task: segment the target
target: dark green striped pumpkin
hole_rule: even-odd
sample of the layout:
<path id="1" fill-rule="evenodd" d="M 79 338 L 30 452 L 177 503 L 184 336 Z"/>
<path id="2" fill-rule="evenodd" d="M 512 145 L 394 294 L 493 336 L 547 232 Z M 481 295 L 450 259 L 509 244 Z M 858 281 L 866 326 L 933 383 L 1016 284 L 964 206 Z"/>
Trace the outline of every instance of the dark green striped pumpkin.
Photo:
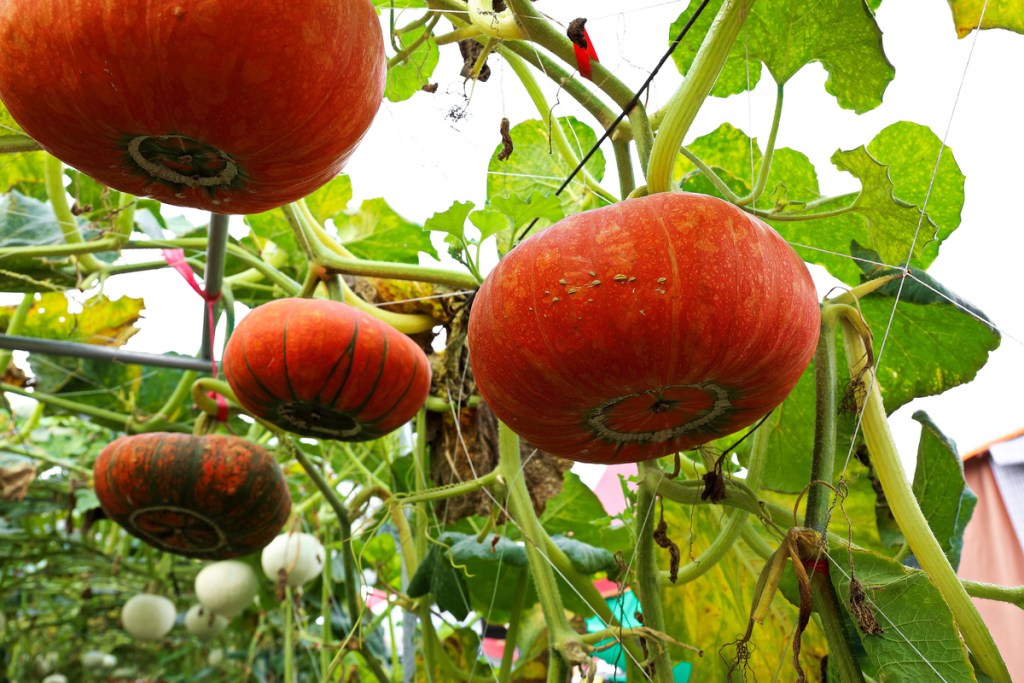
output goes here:
<path id="1" fill-rule="evenodd" d="M 277 535 L 289 516 L 291 500 L 287 484 L 274 458 L 263 448 L 242 438 L 228 435 L 193 436 L 188 434 L 150 433 L 119 438 L 105 448 L 95 462 L 93 470 L 95 492 L 105 513 L 130 533 L 153 546 L 178 555 L 210 559 L 225 559 L 252 553 L 263 548 Z"/>
<path id="2" fill-rule="evenodd" d="M 240 323 L 226 346 L 223 362 L 225 376 L 240 403 L 253 414 L 294 433 L 310 437 L 347 441 L 364 441 L 381 437 L 408 422 L 424 404 L 430 388 L 431 375 L 428 357 L 411 339 L 379 320 L 348 305 L 330 300 L 293 298 L 277 300 L 255 308 Z"/>

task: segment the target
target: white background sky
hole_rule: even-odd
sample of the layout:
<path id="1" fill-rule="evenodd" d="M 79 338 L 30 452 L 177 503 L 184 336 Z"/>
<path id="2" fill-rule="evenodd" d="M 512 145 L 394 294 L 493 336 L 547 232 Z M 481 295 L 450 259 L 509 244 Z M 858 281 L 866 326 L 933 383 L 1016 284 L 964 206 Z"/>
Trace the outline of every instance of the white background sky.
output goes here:
<path id="1" fill-rule="evenodd" d="M 909 415 L 923 408 L 965 452 L 1024 426 L 1024 319 L 1022 262 L 1024 226 L 1019 207 L 1024 188 L 1024 133 L 1021 129 L 1024 95 L 1019 74 L 1024 65 L 1024 37 L 1004 31 L 986 31 L 957 40 L 947 4 L 941 0 L 885 0 L 877 14 L 887 55 L 897 71 L 880 108 L 861 116 L 841 109 L 823 89 L 826 74 L 819 65 L 808 66 L 789 82 L 778 145 L 806 153 L 817 168 L 822 193 L 836 194 L 859 189 L 854 178 L 833 168 L 828 158 L 838 149 L 851 149 L 868 142 L 888 124 L 904 119 L 926 125 L 947 142 L 967 179 L 962 226 L 947 239 L 929 272 L 944 285 L 983 310 L 1003 333 L 1003 342 L 974 382 L 936 397 L 919 400 L 897 412 L 892 422 L 904 461 L 912 461 L 919 429 Z M 385 104 L 349 166 L 356 200 L 382 196 L 404 217 L 420 222 L 458 200 L 484 204 L 487 162 L 497 142 L 498 121 L 505 115 L 514 123 L 538 116 L 514 75 L 498 58 L 491 58 L 492 79 L 476 86 L 468 105 L 456 50 L 448 48 L 432 79 L 440 84 L 436 94 L 419 93 L 409 102 Z M 583 0 L 540 0 L 535 7 L 563 23 L 582 15 L 602 61 L 632 87 L 639 87 L 668 44 L 668 26 L 686 6 L 686 2 Z M 146 319 L 129 349 L 194 353 L 200 336 L 201 302 L 175 274 L 167 272 L 123 277 L 108 283 L 107 292 L 146 296 Z M 724 120 L 766 141 L 774 105 L 774 86 L 766 72 L 755 92 L 707 102 L 687 140 L 712 131 Z M 654 81 L 648 101 L 651 113 L 668 99 L 682 78 L 670 62 Z M 564 93 L 554 113 L 559 116 L 574 114 L 593 126 L 594 122 Z M 611 151 L 604 187 L 617 191 Z M 446 115 L 452 107 L 466 107 L 466 117 L 454 123 Z M 820 278 L 822 294 L 831 287 L 826 278 Z M 555 87 L 550 86 L 549 103 L 556 102 Z"/>

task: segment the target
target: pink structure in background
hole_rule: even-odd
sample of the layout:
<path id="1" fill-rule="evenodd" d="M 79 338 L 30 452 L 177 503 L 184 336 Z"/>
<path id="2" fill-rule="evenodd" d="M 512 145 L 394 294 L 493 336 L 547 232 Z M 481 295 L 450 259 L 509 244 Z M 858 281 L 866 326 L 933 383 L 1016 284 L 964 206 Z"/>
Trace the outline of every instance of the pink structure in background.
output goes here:
<path id="1" fill-rule="evenodd" d="M 1024 583 L 1024 438 L 1024 429 L 963 456 L 966 481 L 979 500 L 966 529 L 958 574 L 963 579 L 993 583 L 1005 586 L 1018 586 Z M 1013 681 L 1024 681 L 1024 650 L 1021 646 L 1021 636 L 1024 632 L 1024 611 L 1009 603 L 975 598 L 975 603 L 1005 660 Z"/>
<path id="2" fill-rule="evenodd" d="M 613 516 L 622 512 L 626 506 L 626 502 L 622 492 L 620 481 L 620 476 L 627 477 L 636 477 L 638 469 L 635 463 L 607 466 L 605 471 L 594 490 L 594 492 L 602 503 L 607 513 Z M 636 488 L 631 483 L 629 488 Z"/>

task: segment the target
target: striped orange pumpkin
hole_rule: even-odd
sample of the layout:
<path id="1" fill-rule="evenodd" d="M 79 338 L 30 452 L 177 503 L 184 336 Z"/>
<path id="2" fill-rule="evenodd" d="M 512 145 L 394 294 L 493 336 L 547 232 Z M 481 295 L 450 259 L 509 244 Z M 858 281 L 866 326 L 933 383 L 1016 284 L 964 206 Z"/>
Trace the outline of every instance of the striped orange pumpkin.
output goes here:
<path id="1" fill-rule="evenodd" d="M 95 462 L 93 470 L 95 491 L 104 512 L 128 532 L 153 546 L 178 555 L 210 559 L 225 559 L 259 551 L 274 538 L 287 520 L 292 505 L 287 484 L 274 458 L 263 448 L 242 438 L 228 435 L 191 436 L 187 434 L 149 433 L 119 438 L 105 448 Z"/>
<path id="2" fill-rule="evenodd" d="M 289 298 L 271 302 L 253 309 L 240 323 L 226 346 L 223 362 L 224 374 L 240 403 L 253 414 L 294 433 L 305 436 L 345 441 L 364 441 L 381 437 L 408 422 L 424 404 L 430 388 L 431 375 L 428 357 L 411 339 L 384 323 L 345 304 L 329 300 Z"/>

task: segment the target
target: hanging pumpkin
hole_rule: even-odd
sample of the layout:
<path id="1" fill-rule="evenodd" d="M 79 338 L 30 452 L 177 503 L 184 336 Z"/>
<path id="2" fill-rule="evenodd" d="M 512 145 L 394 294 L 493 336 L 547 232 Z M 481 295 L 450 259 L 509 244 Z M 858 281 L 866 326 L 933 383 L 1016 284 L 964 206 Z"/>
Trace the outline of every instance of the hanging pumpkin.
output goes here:
<path id="1" fill-rule="evenodd" d="M 274 458 L 263 448 L 242 438 L 226 435 L 193 436 L 185 434 L 151 433 L 119 438 L 107 446 L 96 460 L 93 470 L 95 490 L 100 503 L 107 515 L 136 537 L 162 550 L 189 557 L 220 559 L 243 555 L 260 550 L 276 536 L 288 518 L 292 502 L 287 484 Z"/>
<path id="2" fill-rule="evenodd" d="M 498 417 L 519 435 L 546 452 L 583 462 L 618 463 L 651 459 L 693 447 L 750 425 L 783 401 L 810 362 L 819 335 L 820 313 L 815 287 L 805 265 L 785 240 L 765 223 L 723 200 L 703 195 L 677 192 L 657 194 L 574 215 L 521 243 L 490 273 L 473 302 L 468 332 L 470 359 L 479 391 Z"/>
<path id="3" fill-rule="evenodd" d="M 348 441 L 364 441 L 378 438 L 404 425 L 423 405 L 430 389 L 431 373 L 427 356 L 411 339 L 378 319 L 342 303 L 329 300 L 292 298 L 273 301 L 251 311 L 240 323 L 227 344 L 223 360 L 224 374 L 239 402 L 254 415 L 301 436 Z"/>

